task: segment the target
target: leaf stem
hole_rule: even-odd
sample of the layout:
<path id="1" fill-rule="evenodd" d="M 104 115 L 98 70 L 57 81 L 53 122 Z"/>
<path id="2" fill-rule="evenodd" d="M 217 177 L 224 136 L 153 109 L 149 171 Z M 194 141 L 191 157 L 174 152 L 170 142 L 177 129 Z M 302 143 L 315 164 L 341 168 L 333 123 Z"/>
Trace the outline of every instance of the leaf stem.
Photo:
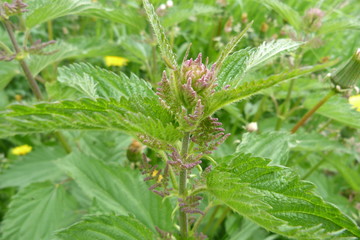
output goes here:
<path id="1" fill-rule="evenodd" d="M 184 212 L 180 210 L 180 219 L 179 217 L 180 225 L 180 231 L 181 239 L 187 239 L 188 235 L 188 223 L 187 214 Z M 186 198 L 187 192 L 186 186 L 188 185 L 186 184 L 187 178 L 187 171 L 186 169 L 182 169 L 181 171 L 180 169 L 179 184 L 179 194 L 182 198 Z M 187 132 L 184 135 L 182 143 L 181 156 L 183 161 L 185 161 L 187 157 L 189 144 L 190 134 L 191 133 Z"/>
<path id="2" fill-rule="evenodd" d="M 337 93 L 333 90 L 332 90 L 322 99 L 310 110 L 304 115 L 296 125 L 292 128 L 291 133 L 295 133 L 314 113 L 325 103 L 333 96 Z"/>

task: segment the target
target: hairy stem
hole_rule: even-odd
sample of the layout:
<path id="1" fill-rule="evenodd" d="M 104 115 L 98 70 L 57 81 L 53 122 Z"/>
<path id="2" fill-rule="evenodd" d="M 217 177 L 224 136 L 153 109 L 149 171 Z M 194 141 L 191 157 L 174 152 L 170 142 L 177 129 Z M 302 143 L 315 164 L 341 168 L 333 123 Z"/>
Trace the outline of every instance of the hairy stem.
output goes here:
<path id="1" fill-rule="evenodd" d="M 19 58 L 19 62 L 24 73 L 37 100 L 42 100 L 43 98 L 42 94 L 39 87 L 36 82 L 28 66 L 25 61 L 26 60 L 20 59 Z M 17 55 L 21 54 L 21 50 L 16 40 L 11 24 L 8 20 L 4 20 L 4 25 L 7 31 L 15 51 Z"/>
<path id="2" fill-rule="evenodd" d="M 187 170 L 183 168 L 180 172 L 179 181 L 179 196 L 180 196 L 184 199 L 186 198 L 187 192 L 187 188 L 186 190 L 187 184 L 186 185 L 187 177 Z M 180 209 L 180 220 L 179 218 L 180 224 L 180 230 L 181 238 L 183 239 L 187 239 L 188 235 L 188 224 L 187 213 L 183 212 Z M 181 154 L 182 160 L 185 161 L 188 153 L 188 152 L 190 133 L 186 132 L 183 138 Z"/>
<path id="3" fill-rule="evenodd" d="M 43 100 L 43 96 L 37 83 L 28 66 L 24 59 L 20 58 L 18 60 L 23 71 L 37 100 Z M 4 20 L 3 22 L 8 34 L 11 41 L 16 54 L 17 54 L 18 57 L 22 52 L 20 47 L 17 41 L 16 40 L 14 32 L 12 28 L 11 23 L 9 20 Z M 55 132 L 54 134 L 67 153 L 71 153 L 71 148 L 70 146 L 63 135 L 59 132 Z"/>
<path id="4" fill-rule="evenodd" d="M 292 128 L 291 133 L 295 133 L 314 113 L 325 103 L 333 96 L 337 93 L 333 90 L 332 90 L 322 99 L 310 110 L 304 115 L 296 125 Z"/>

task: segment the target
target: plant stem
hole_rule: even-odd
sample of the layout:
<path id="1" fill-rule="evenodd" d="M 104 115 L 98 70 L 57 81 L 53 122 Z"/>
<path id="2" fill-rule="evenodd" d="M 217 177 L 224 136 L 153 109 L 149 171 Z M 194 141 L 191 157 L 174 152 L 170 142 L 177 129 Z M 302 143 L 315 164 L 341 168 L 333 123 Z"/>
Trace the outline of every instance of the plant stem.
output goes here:
<path id="1" fill-rule="evenodd" d="M 53 34 L 53 25 L 51 20 L 50 19 L 47 23 L 48 33 L 48 39 L 49 41 L 54 39 Z"/>
<path id="2" fill-rule="evenodd" d="M 213 206 L 214 207 L 213 203 L 211 202 L 206 208 L 204 211 L 204 214 L 199 217 L 195 223 L 192 229 L 192 232 L 195 233 L 197 232 L 198 228 L 200 225 L 202 221 L 207 214 L 210 210 Z"/>
<path id="3" fill-rule="evenodd" d="M 187 239 L 188 235 L 188 223 L 187 214 L 184 212 L 180 210 L 180 220 L 179 218 L 180 224 L 180 229 L 181 239 Z M 181 171 L 180 169 L 179 184 L 179 196 L 180 196 L 184 199 L 186 198 L 187 190 L 186 192 L 187 171 L 186 169 L 182 169 Z M 190 133 L 186 132 L 183 138 L 182 145 L 181 156 L 183 161 L 185 161 L 188 153 L 188 152 Z"/>
<path id="4" fill-rule="evenodd" d="M 293 78 L 291 81 L 290 79 L 290 84 L 288 90 L 286 98 L 283 104 L 283 111 L 279 114 L 281 114 L 278 118 L 276 125 L 275 130 L 280 130 L 281 127 L 284 119 L 286 119 L 282 116 L 288 111 L 289 107 L 288 107 L 290 103 L 292 91 L 293 91 L 294 83 L 295 80 Z"/>
<path id="5" fill-rule="evenodd" d="M 42 94 L 33 76 L 32 75 L 30 70 L 28 66 L 24 60 L 23 59 L 19 59 L 19 62 L 24 73 L 26 77 L 27 78 L 31 88 L 34 93 L 37 100 L 42 100 L 43 98 Z M 15 51 L 17 55 L 21 54 L 21 50 L 16 40 L 11 24 L 8 20 L 4 20 L 4 25 L 7 31 L 14 48 Z"/>
<path id="6" fill-rule="evenodd" d="M 18 60 L 24 73 L 37 100 L 41 101 L 42 99 L 43 101 L 43 96 L 37 83 L 28 66 L 24 59 L 20 58 Z M 18 57 L 22 52 L 16 40 L 10 21 L 5 19 L 3 22 L 5 27 L 7 31 L 13 46 L 16 53 Z M 71 153 L 71 148 L 70 146 L 64 137 L 60 132 L 55 132 L 54 134 L 67 153 Z"/>
<path id="7" fill-rule="evenodd" d="M 306 179 L 316 170 L 328 159 L 324 158 L 320 161 L 309 170 L 301 179 L 304 180 Z"/>
<path id="8" fill-rule="evenodd" d="M 305 114 L 299 122 L 295 125 L 291 131 L 291 133 L 295 133 L 312 115 L 326 102 L 333 96 L 337 93 L 333 90 L 332 90 L 322 99 L 310 110 Z"/>

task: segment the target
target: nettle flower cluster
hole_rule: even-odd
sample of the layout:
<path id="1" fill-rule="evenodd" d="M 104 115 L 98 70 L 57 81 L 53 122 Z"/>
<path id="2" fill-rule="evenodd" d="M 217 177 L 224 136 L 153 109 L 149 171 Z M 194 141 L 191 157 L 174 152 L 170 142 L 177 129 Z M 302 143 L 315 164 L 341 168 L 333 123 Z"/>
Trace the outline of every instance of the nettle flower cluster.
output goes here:
<path id="1" fill-rule="evenodd" d="M 164 71 L 156 93 L 159 97 L 159 102 L 175 116 L 179 128 L 185 134 L 189 135 L 189 152 L 186 156 L 182 156 L 179 146 L 165 146 L 170 153 L 169 155 L 170 159 L 167 163 L 179 172 L 181 169 L 190 170 L 201 163 L 201 158 L 206 154 L 210 154 L 222 143 L 223 143 L 230 134 L 225 134 L 220 122 L 215 118 L 205 115 L 205 111 L 208 101 L 214 93 L 217 86 L 215 71 L 216 63 L 208 67 L 208 61 L 204 64 L 202 60 L 202 53 L 195 59 L 184 60 L 180 69 L 172 70 L 169 75 Z M 159 143 L 144 136 L 138 136 L 144 143 L 163 148 Z M 163 191 L 161 195 L 167 195 L 168 191 Z"/>

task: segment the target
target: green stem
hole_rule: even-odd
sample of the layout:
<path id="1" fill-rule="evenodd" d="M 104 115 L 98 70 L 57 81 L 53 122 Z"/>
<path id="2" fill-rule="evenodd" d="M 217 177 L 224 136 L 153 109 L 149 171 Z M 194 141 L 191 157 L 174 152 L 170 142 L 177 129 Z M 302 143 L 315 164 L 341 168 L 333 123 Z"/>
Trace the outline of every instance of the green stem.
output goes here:
<path id="1" fill-rule="evenodd" d="M 186 190 L 187 184 L 186 185 L 187 177 L 187 171 L 186 169 L 182 169 L 181 171 L 180 169 L 179 184 L 179 196 L 181 196 L 184 200 L 187 196 L 187 188 Z M 183 212 L 180 209 L 180 220 L 179 218 L 180 224 L 180 231 L 181 239 L 187 239 L 188 235 L 188 224 L 187 213 Z M 185 161 L 187 157 L 189 144 L 190 134 L 190 133 L 186 132 L 183 138 L 181 154 L 182 160 Z"/>
<path id="2" fill-rule="evenodd" d="M 214 207 L 213 203 L 212 202 L 210 203 L 209 204 L 204 211 L 204 214 L 199 217 L 195 223 L 192 229 L 192 232 L 195 233 L 196 233 L 202 221 L 207 214 L 210 210 L 213 206 Z"/>
<path id="3" fill-rule="evenodd" d="M 326 161 L 326 158 L 324 158 L 320 161 L 309 170 L 302 178 L 302 180 L 305 180 L 306 179 L 316 170 Z"/>
<path id="4" fill-rule="evenodd" d="M 283 104 L 283 111 L 279 114 L 282 114 L 279 116 L 277 121 L 275 130 L 280 130 L 280 129 L 285 118 L 282 116 L 288 111 L 289 107 L 288 107 L 290 102 L 292 91 L 293 91 L 294 83 L 295 80 L 290 80 L 290 84 L 288 90 L 286 98 Z"/>
<path id="5" fill-rule="evenodd" d="M 216 215 L 219 210 L 221 206 L 219 205 L 217 205 L 214 210 L 209 219 L 207 222 L 206 226 L 204 228 L 203 232 L 206 233 L 212 224 Z"/>
<path id="6" fill-rule="evenodd" d="M 295 133 L 314 113 L 325 103 L 333 96 L 337 93 L 333 90 L 332 90 L 322 99 L 310 110 L 305 114 L 299 122 L 295 125 L 291 131 L 291 133 Z"/>
<path id="7" fill-rule="evenodd" d="M 3 49 L 6 53 L 10 54 L 13 52 L 10 50 L 11 49 L 7 47 L 5 43 L 4 45 L 4 43 L 0 41 L 0 48 Z"/>
<path id="8" fill-rule="evenodd" d="M 53 34 L 53 25 L 51 20 L 50 19 L 47 23 L 48 33 L 48 39 L 49 41 L 54 39 Z"/>

